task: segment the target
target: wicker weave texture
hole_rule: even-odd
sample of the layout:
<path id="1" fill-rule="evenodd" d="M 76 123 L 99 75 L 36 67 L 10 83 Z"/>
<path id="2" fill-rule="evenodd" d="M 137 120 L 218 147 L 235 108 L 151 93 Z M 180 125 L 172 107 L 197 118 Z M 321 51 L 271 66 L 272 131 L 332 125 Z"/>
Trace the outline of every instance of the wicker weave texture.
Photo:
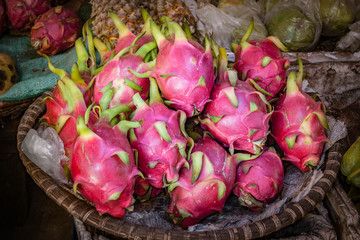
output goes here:
<path id="1" fill-rule="evenodd" d="M 44 191 L 48 196 L 72 215 L 88 225 L 117 238 L 134 239 L 166 239 L 170 240 L 181 239 L 228 239 L 232 240 L 239 239 L 252 239 L 265 236 L 292 224 L 314 209 L 316 204 L 323 200 L 325 195 L 330 189 L 337 175 L 339 169 L 342 156 L 339 152 L 340 144 L 334 144 L 329 151 L 323 176 L 316 185 L 312 188 L 308 194 L 297 203 L 289 203 L 285 206 L 284 210 L 277 214 L 254 223 L 237 228 L 199 232 L 190 232 L 185 230 L 179 231 L 164 230 L 152 228 L 131 224 L 121 219 L 114 218 L 108 215 L 99 215 L 95 208 L 86 201 L 76 196 L 64 186 L 58 184 L 25 156 L 21 149 L 21 145 L 28 131 L 33 128 L 37 120 L 45 110 L 46 105 L 41 101 L 48 96 L 51 96 L 52 92 L 47 91 L 33 103 L 29 107 L 22 118 L 18 128 L 17 139 L 17 147 L 24 166 L 29 174 L 33 179 Z"/>
<path id="2" fill-rule="evenodd" d="M 12 102 L 0 102 L 0 118 L 3 117 L 4 117 L 11 115 L 14 119 L 17 115 L 18 116 L 24 112 L 29 106 L 33 101 L 35 99 L 28 99 L 28 100 Z"/>

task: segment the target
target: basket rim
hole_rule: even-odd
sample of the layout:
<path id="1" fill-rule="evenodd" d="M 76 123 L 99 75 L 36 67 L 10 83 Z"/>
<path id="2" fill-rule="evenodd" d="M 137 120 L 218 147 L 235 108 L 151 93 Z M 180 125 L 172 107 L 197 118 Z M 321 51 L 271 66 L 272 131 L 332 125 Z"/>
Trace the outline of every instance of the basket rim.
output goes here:
<path id="1" fill-rule="evenodd" d="M 36 98 L 31 98 L 27 99 L 18 101 L 0 101 L 0 118 L 3 117 L 5 117 L 9 115 L 13 115 L 15 116 L 19 115 L 25 111 L 29 106 Z"/>
<path id="2" fill-rule="evenodd" d="M 30 176 L 43 191 L 60 206 L 73 216 L 85 223 L 100 230 L 116 237 L 131 239 L 182 239 L 186 238 L 193 239 L 252 239 L 265 236 L 292 224 L 303 217 L 309 212 L 315 209 L 316 204 L 323 200 L 325 195 L 330 189 L 337 176 L 342 156 L 339 152 L 340 144 L 336 142 L 329 150 L 323 176 L 311 189 L 309 193 L 298 202 L 296 203 L 291 202 L 285 205 L 282 211 L 269 217 L 263 219 L 241 227 L 218 230 L 214 230 L 194 232 L 190 232 L 186 230 L 165 230 L 142 226 L 130 223 L 120 218 L 115 218 L 107 214 L 101 216 L 96 209 L 84 200 L 78 198 L 67 190 L 39 168 L 24 154 L 21 148 L 22 143 L 29 130 L 32 129 L 38 118 L 46 110 L 45 98 L 51 96 L 54 88 L 45 92 L 32 103 L 25 112 L 21 119 L 17 133 L 17 147 L 22 162 Z"/>

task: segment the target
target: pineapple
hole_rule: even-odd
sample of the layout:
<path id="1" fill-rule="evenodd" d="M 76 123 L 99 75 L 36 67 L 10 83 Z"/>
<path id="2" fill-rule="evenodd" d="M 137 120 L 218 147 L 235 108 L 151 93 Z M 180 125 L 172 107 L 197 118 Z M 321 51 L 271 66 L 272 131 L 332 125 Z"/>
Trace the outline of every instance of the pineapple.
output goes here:
<path id="1" fill-rule="evenodd" d="M 193 16 L 185 4 L 184 1 L 180 0 L 171 0 L 173 1 L 165 0 L 155 0 L 156 4 L 157 19 L 158 18 L 159 20 L 161 17 L 166 16 L 173 20 L 181 25 L 186 22 L 188 23 L 193 33 L 195 32 L 195 20 Z"/>
<path id="2" fill-rule="evenodd" d="M 96 36 L 101 37 L 105 36 L 111 39 L 118 38 L 118 32 L 110 16 L 109 12 L 111 11 L 117 14 L 119 17 L 128 28 L 130 30 L 135 34 L 137 34 L 141 32 L 144 22 L 142 18 L 141 9 L 141 3 L 144 1 L 134 0 L 136 1 L 116 0 L 90 0 L 90 4 L 92 5 L 92 10 L 91 17 L 94 17 L 92 24 L 93 24 L 93 31 Z"/>
<path id="3" fill-rule="evenodd" d="M 110 40 L 118 37 L 118 32 L 108 12 L 112 11 L 118 15 L 129 29 L 135 34 L 137 34 L 141 32 L 144 22 L 142 18 L 141 11 L 142 7 L 146 9 L 154 20 L 159 23 L 161 17 L 166 16 L 182 25 L 186 21 L 190 27 L 191 32 L 194 33 L 196 29 L 196 24 L 195 19 L 185 4 L 183 0 L 147 0 L 143 1 L 137 0 L 133 1 L 117 0 L 90 0 L 90 4 L 92 5 L 92 10 L 91 17 L 94 17 L 93 23 L 93 31 L 97 37 L 107 36 Z"/>

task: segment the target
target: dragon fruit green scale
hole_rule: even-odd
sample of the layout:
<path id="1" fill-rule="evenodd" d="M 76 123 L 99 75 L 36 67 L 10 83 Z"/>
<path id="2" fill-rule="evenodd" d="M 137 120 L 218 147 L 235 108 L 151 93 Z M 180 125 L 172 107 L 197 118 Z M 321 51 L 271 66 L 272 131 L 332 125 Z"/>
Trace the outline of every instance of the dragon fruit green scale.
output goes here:
<path id="1" fill-rule="evenodd" d="M 210 43 L 206 38 L 206 48 L 204 49 L 201 45 L 194 41 L 186 38 L 186 35 L 178 24 L 174 22 L 170 22 L 175 34 L 175 38 L 166 39 L 154 22 L 151 22 L 151 29 L 153 36 L 157 43 L 159 49 L 154 70 L 152 75 L 157 81 L 163 97 L 168 100 L 169 106 L 185 112 L 188 118 L 199 113 L 204 109 L 205 105 L 209 100 L 215 77 L 214 72 L 213 60 L 210 48 Z"/>
<path id="2" fill-rule="evenodd" d="M 297 76 L 294 72 L 289 73 L 287 81 L 286 92 L 280 98 L 275 106 L 275 110 L 271 118 L 272 134 L 280 148 L 285 154 L 284 159 L 289 161 L 302 170 L 306 171 L 318 165 L 323 148 L 325 142 L 329 141 L 325 134 L 325 129 L 331 130 L 323 111 L 325 107 L 322 102 L 316 102 L 307 94 L 301 88 L 302 83 L 303 67 L 300 59 L 298 56 L 299 64 L 299 72 Z"/>

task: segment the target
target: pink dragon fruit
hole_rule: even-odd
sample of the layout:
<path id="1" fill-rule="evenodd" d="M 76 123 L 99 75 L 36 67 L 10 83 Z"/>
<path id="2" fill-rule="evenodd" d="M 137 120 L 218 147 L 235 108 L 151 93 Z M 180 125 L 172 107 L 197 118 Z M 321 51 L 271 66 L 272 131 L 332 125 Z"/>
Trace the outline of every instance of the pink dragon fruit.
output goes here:
<path id="1" fill-rule="evenodd" d="M 168 189 L 171 197 L 171 202 L 168 209 L 175 223 L 181 223 L 182 228 L 186 228 L 199 222 L 206 217 L 216 212 L 221 213 L 227 198 L 232 191 L 236 176 L 236 167 L 239 161 L 249 159 L 248 155 L 235 155 L 230 155 L 213 139 L 209 135 L 205 134 L 203 138 L 197 142 L 192 150 L 191 156 L 189 161 L 190 169 L 182 168 L 179 180 L 171 184 Z"/>
<path id="2" fill-rule="evenodd" d="M 82 116 L 86 114 L 87 108 L 82 93 L 73 81 L 67 77 L 63 77 L 60 81 L 59 79 L 57 86 L 54 91 L 52 97 L 46 98 L 47 113 L 43 117 L 48 123 L 48 124 L 53 126 L 61 139 L 63 141 L 66 154 L 69 155 L 71 146 L 78 135 L 76 131 L 76 121 L 78 116 Z M 97 117 L 93 112 L 90 112 L 89 119 L 90 123 L 94 123 Z"/>
<path id="3" fill-rule="evenodd" d="M 287 80 L 286 92 L 280 98 L 275 106 L 275 110 L 271 118 L 272 134 L 277 143 L 285 155 L 284 159 L 289 161 L 302 170 L 307 171 L 311 168 L 318 165 L 320 156 L 322 152 L 324 143 L 330 140 L 325 136 L 325 128 L 331 130 L 323 111 L 325 108 L 322 102 L 316 102 L 301 89 L 302 82 L 303 68 L 300 58 L 298 56 L 299 64 L 299 72 L 296 78 L 295 72 L 290 73 Z"/>
<path id="4" fill-rule="evenodd" d="M 124 110 L 130 110 L 129 106 L 119 106 L 104 110 L 95 124 L 89 127 L 86 124 L 82 116 L 79 116 L 76 126 L 79 136 L 74 143 L 70 157 L 69 167 L 74 184 L 73 187 L 76 194 L 78 189 L 82 195 L 94 204 L 97 210 L 101 214 L 108 213 L 115 217 L 123 217 L 126 213 L 126 209 L 130 209 L 135 200 L 133 197 L 135 180 L 141 175 L 135 164 L 134 152 L 127 139 L 127 132 L 130 127 L 140 127 L 139 123 L 124 120 L 113 126 L 110 123 L 114 117 Z"/>
<path id="5" fill-rule="evenodd" d="M 166 187 L 170 183 L 178 180 L 180 168 L 188 166 L 185 149 L 187 144 L 187 135 L 184 128 L 186 117 L 184 112 L 171 110 L 166 107 L 163 103 L 157 88 L 156 81 L 150 77 L 150 106 L 145 103 L 138 93 L 134 95 L 134 102 L 137 108 L 132 120 L 142 122 L 141 127 L 130 131 L 130 140 L 132 147 L 138 151 L 138 167 L 150 184 L 156 188 Z"/>
<path id="6" fill-rule="evenodd" d="M 237 171 L 237 176 L 233 191 L 238 198 L 240 205 L 248 207 L 255 211 L 263 209 L 267 203 L 271 202 L 278 197 L 282 190 L 283 186 L 284 168 L 280 158 L 273 148 L 269 148 L 256 158 L 252 160 L 244 161 L 240 162 Z"/>
<path id="7" fill-rule="evenodd" d="M 251 82 L 255 87 L 266 95 L 267 100 L 271 99 L 279 93 L 286 83 L 286 72 L 290 65 L 289 59 L 284 59 L 279 48 L 284 51 L 287 51 L 285 46 L 280 41 L 277 37 L 271 36 L 268 37 L 264 40 L 252 40 L 248 42 L 247 41 L 252 31 L 254 23 L 252 19 L 249 29 L 237 47 L 235 53 L 235 63 L 233 66 L 237 71 L 239 76 L 245 81 Z"/>
<path id="8" fill-rule="evenodd" d="M 147 53 L 156 47 L 155 42 L 149 42 L 143 46 L 134 53 L 131 45 L 123 49 L 110 61 L 106 65 L 96 77 L 94 88 L 94 98 L 95 102 L 100 103 L 100 100 L 103 96 L 103 92 L 111 88 L 114 93 L 112 100 L 110 102 L 110 107 L 118 105 L 128 105 L 134 109 L 135 109 L 133 102 L 133 95 L 136 93 L 140 93 L 140 95 L 143 99 L 147 98 L 149 90 L 149 80 L 148 78 L 149 72 L 153 67 L 154 61 L 145 63 L 144 58 Z"/>
<path id="9" fill-rule="evenodd" d="M 6 31 L 7 27 L 7 16 L 5 10 L 5 4 L 4 0 L 0 0 L 0 36 Z"/>
<path id="10" fill-rule="evenodd" d="M 30 30 L 37 16 L 43 14 L 51 8 L 51 1 L 47 0 L 5 0 L 6 4 L 7 15 L 13 29 L 17 31 L 25 31 Z"/>
<path id="11" fill-rule="evenodd" d="M 82 24 L 81 20 L 76 13 L 72 11 L 61 6 L 57 6 L 52 8 L 43 14 L 35 20 L 34 24 L 31 29 L 31 44 L 34 48 L 40 54 L 54 55 L 62 52 L 68 49 L 74 45 L 75 41 L 79 36 L 81 30 Z"/>
<path id="12" fill-rule="evenodd" d="M 233 70 L 227 70 L 227 59 L 225 49 L 221 48 L 219 58 L 219 78 L 212 92 L 211 99 L 212 101 L 207 104 L 203 113 L 203 119 L 200 119 L 201 124 L 204 129 L 209 131 L 215 138 L 229 148 L 230 153 L 234 154 L 234 149 L 241 150 L 256 154 L 260 153 L 262 147 L 266 141 L 269 128 L 269 120 L 271 115 L 270 111 L 271 107 L 263 94 L 257 91 L 247 82 L 237 80 L 237 73 Z"/>
<path id="13" fill-rule="evenodd" d="M 156 80 L 164 98 L 168 100 L 169 106 L 184 111 L 188 117 L 199 114 L 204 109 L 205 105 L 209 100 L 215 77 L 214 72 L 213 60 L 209 42 L 206 38 L 206 49 L 196 42 L 186 38 L 186 35 L 178 24 L 170 21 L 170 25 L 173 29 L 175 38 L 166 39 L 154 22 L 151 22 L 151 29 L 153 36 L 157 43 L 159 49 L 154 70 L 151 74 Z"/>

